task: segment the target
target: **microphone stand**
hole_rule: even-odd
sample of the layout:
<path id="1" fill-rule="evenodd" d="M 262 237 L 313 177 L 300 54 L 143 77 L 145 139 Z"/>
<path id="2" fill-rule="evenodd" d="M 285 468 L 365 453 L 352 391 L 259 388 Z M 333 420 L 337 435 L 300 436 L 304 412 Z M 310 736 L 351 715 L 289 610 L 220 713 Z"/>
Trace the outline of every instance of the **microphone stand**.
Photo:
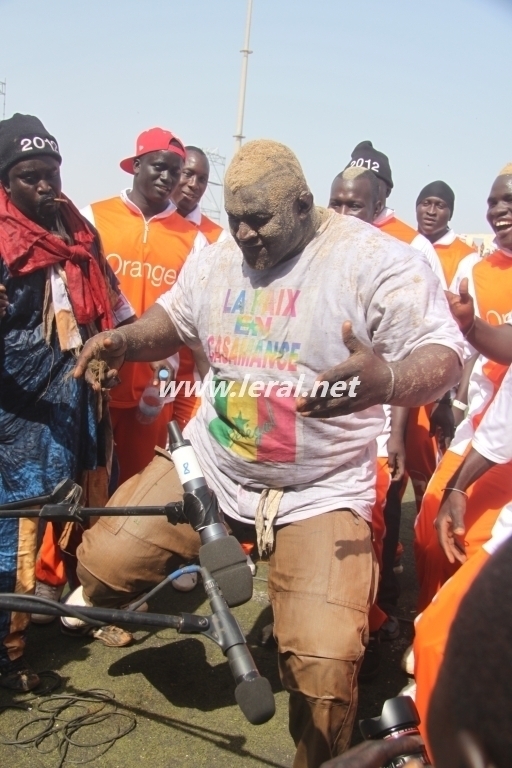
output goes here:
<path id="1" fill-rule="evenodd" d="M 58 484 L 51 494 L 21 500 L 16 502 L 0 505 L 0 518 L 40 518 L 45 520 L 67 522 L 65 521 L 85 522 L 88 518 L 104 516 L 166 516 L 171 524 L 188 521 L 184 513 L 183 501 L 171 502 L 162 506 L 112 507 L 85 507 L 77 503 L 81 496 L 82 490 L 79 485 L 70 480 L 65 480 Z"/>
<path id="2" fill-rule="evenodd" d="M 86 606 L 73 606 L 33 596 L 10 593 L 0 593 L 0 610 L 35 613 L 55 616 L 71 616 L 100 627 L 105 624 L 165 627 L 174 629 L 181 634 L 201 634 L 216 643 L 227 658 L 237 685 L 235 697 L 246 718 L 253 724 L 261 724 L 268 721 L 275 714 L 275 705 L 269 681 L 261 677 L 247 648 L 245 637 L 236 619 L 230 611 L 221 589 L 207 568 L 190 564 L 169 575 L 159 584 L 132 605 L 130 610 L 109 609 Z M 49 494 L 0 505 L 0 518 L 39 518 L 49 521 L 74 521 L 82 523 L 91 517 L 110 516 L 166 516 L 170 524 L 189 523 L 198 531 L 202 522 L 201 513 L 207 521 L 209 512 L 217 510 L 209 492 L 204 496 L 205 481 L 202 477 L 185 483 L 186 498 L 190 499 L 186 515 L 183 501 L 172 502 L 162 506 L 112 507 L 93 508 L 80 505 L 81 487 L 69 479 L 64 480 Z M 185 613 L 175 616 L 151 613 L 138 613 L 135 609 L 156 593 L 169 581 L 183 574 L 192 572 L 201 573 L 212 612 L 208 617 Z M 178 449 L 189 450 L 176 425 L 171 424 L 171 437 L 180 437 L 183 446 L 176 444 Z M 233 606 L 239 604 L 239 595 L 228 597 L 230 583 L 226 583 L 226 596 Z M 188 471 L 194 457 L 187 454 L 183 466 Z M 214 529 L 218 522 L 214 519 L 204 530 Z M 212 544 L 203 542 L 203 551 Z M 210 558 L 215 566 L 215 558 Z M 222 568 L 217 571 L 222 575 Z"/>
<path id="3" fill-rule="evenodd" d="M 145 626 L 174 629 L 180 634 L 201 634 L 218 645 L 227 659 L 236 683 L 235 697 L 243 713 L 251 724 L 258 725 L 269 721 L 275 713 L 275 704 L 268 680 L 260 677 L 246 644 L 246 639 L 236 619 L 230 611 L 215 581 L 206 568 L 195 566 L 186 566 L 167 577 L 146 596 L 133 605 L 131 610 L 96 608 L 88 606 L 70 606 L 30 595 L 21 595 L 13 593 L 0 593 L 0 610 L 34 613 L 56 616 L 69 616 L 88 621 L 93 625 L 100 626 L 105 624 Z M 211 615 L 201 616 L 184 612 L 178 615 L 170 615 L 151 613 L 139 613 L 135 609 L 142 601 L 162 588 L 166 582 L 183 573 L 194 571 L 201 573 L 212 611 Z M 252 681 L 255 685 L 252 690 L 246 688 Z M 246 698 L 252 693 L 252 702 Z M 263 694 L 262 705 L 258 702 Z"/>
<path id="4" fill-rule="evenodd" d="M 0 610 L 30 613 L 35 612 L 59 617 L 79 615 L 80 618 L 90 619 L 92 624 L 126 624 L 138 626 L 150 626 L 175 629 L 179 634 L 202 634 L 217 644 L 224 653 L 233 645 L 233 640 L 245 642 L 245 638 L 236 620 L 232 617 L 239 631 L 234 630 L 227 635 L 217 630 L 214 615 L 202 616 L 183 612 L 178 615 L 169 615 L 153 613 L 140 613 L 134 610 L 109 609 L 86 606 L 69 606 L 65 603 L 44 600 L 31 595 L 21 595 L 13 593 L 0 593 Z M 201 573 L 205 584 L 214 580 L 206 569 L 195 566 L 188 566 L 187 571 L 195 570 Z M 177 572 L 164 579 L 159 588 L 181 572 Z M 229 608 L 222 597 L 222 609 L 229 612 Z M 158 590 L 154 589 L 152 595 Z"/>

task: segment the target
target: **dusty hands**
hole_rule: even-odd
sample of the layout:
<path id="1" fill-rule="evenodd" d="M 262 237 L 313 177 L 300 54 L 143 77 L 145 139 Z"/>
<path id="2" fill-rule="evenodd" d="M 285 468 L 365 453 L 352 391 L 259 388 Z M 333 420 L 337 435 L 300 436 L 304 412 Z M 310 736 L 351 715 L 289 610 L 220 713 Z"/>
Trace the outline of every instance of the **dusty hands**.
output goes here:
<path id="1" fill-rule="evenodd" d="M 176 373 L 174 368 L 167 359 L 166 359 L 155 362 L 149 363 L 149 364 L 153 371 L 155 377 L 153 381 L 153 386 L 158 386 L 160 382 L 159 381 L 159 375 L 160 371 L 167 371 L 168 374 L 167 383 L 173 381 L 176 377 Z"/>
<path id="2" fill-rule="evenodd" d="M 98 392 L 102 389 L 112 387 L 119 383 L 118 372 L 124 361 L 127 346 L 124 334 L 120 330 L 103 332 L 93 337 L 86 342 L 78 358 L 77 363 L 73 371 L 74 378 L 80 378 L 85 376 L 85 380 L 89 383 L 93 390 Z"/>
<path id="3" fill-rule="evenodd" d="M 373 352 L 372 348 L 358 340 L 355 336 L 350 322 L 344 322 L 342 329 L 342 339 L 350 354 L 348 360 L 320 374 L 317 380 L 329 383 L 329 390 L 324 397 L 320 386 L 317 395 L 297 398 L 297 411 L 306 416 L 321 418 L 339 416 L 362 410 L 376 404 L 387 402 L 392 392 L 393 386 L 392 374 L 389 366 Z M 333 386 L 339 382 L 338 396 L 332 393 Z"/>

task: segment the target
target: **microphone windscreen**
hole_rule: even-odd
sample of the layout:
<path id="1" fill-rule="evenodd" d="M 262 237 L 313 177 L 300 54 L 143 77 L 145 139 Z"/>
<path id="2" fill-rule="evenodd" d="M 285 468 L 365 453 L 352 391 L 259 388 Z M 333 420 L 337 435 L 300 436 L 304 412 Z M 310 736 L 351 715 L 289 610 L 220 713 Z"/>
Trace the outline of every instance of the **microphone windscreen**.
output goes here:
<path id="1" fill-rule="evenodd" d="M 246 556 L 239 542 L 232 536 L 215 539 L 200 547 L 199 552 L 200 565 L 208 570 L 217 583 L 229 607 L 234 607 L 244 604 L 251 599 L 253 591 L 253 579 L 251 571 L 248 565 Z"/>
<path id="2" fill-rule="evenodd" d="M 241 710 L 249 722 L 254 725 L 260 725 L 269 721 L 275 715 L 275 701 L 269 681 L 263 677 L 256 677 L 249 681 L 243 681 L 239 683 L 235 690 L 235 698 Z"/>

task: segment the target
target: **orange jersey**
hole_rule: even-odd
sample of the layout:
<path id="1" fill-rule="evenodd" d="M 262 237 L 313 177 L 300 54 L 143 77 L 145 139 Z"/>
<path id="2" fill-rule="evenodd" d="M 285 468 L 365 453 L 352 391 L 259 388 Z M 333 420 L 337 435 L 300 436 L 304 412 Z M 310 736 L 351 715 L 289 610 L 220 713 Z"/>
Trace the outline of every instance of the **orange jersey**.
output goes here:
<path id="1" fill-rule="evenodd" d="M 469 292 L 474 299 L 476 315 L 492 325 L 499 325 L 506 322 L 512 310 L 512 257 L 498 250 L 483 259 L 474 260 L 472 254 L 462 259 L 450 289 L 458 293 L 461 280 L 467 277 Z M 469 385 L 469 405 L 468 418 L 460 426 L 449 449 L 460 454 L 465 449 L 467 441 L 471 439 L 476 428 L 493 399 L 500 386 L 508 367 L 491 361 L 480 355 L 475 363 Z"/>
<path id="2" fill-rule="evenodd" d="M 402 221 L 393 216 L 386 219 L 381 223 L 376 222 L 376 226 L 384 232 L 392 236 L 405 243 L 410 244 L 414 240 L 418 233 L 411 227 Z"/>
<path id="3" fill-rule="evenodd" d="M 171 204 L 166 211 L 146 221 L 137 207 L 124 194 L 93 204 L 83 212 L 99 232 L 107 261 L 120 282 L 121 288 L 139 318 L 165 292 L 173 286 L 189 254 L 194 250 L 208 244 L 195 226 L 178 214 Z M 150 365 L 143 363 L 125 363 L 120 374 L 121 384 L 112 391 L 111 404 L 115 407 L 132 407 L 137 404 L 152 375 Z M 194 367 L 191 352 L 185 348 L 180 353 L 180 369 L 185 368 L 192 373 Z"/>
<path id="4" fill-rule="evenodd" d="M 220 237 L 225 231 L 222 227 L 212 220 L 202 214 L 201 218 L 201 222 L 199 226 L 199 230 L 207 239 L 209 244 L 212 244 L 218 241 Z"/>
<path id="5" fill-rule="evenodd" d="M 445 277 L 447 285 L 450 286 L 462 259 L 471 254 L 477 255 L 475 249 L 456 236 L 452 229 L 447 234 L 434 243 L 434 247 L 439 258 Z"/>
<path id="6" fill-rule="evenodd" d="M 512 259 L 501 252 L 497 250 L 487 258 L 482 260 L 473 267 L 473 281 L 478 308 L 481 317 L 492 325 L 498 325 L 503 323 L 512 311 Z M 492 384 L 494 389 L 493 397 L 498 390 L 508 369 L 507 366 L 489 360 L 483 364 L 483 372 Z M 479 423 L 484 413 L 474 419 L 475 427 Z M 492 291 L 489 290 L 489 280 L 493 281 Z"/>

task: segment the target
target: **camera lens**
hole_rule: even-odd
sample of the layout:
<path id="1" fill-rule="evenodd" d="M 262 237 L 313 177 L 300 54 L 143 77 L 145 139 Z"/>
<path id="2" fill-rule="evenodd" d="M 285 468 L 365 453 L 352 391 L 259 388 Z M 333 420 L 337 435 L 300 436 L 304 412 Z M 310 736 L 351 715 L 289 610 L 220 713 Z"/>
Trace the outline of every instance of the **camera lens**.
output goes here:
<path id="1" fill-rule="evenodd" d="M 380 716 L 359 721 L 360 730 L 365 740 L 391 739 L 407 735 L 419 735 L 418 727 L 420 720 L 414 701 L 409 696 L 399 696 L 385 702 Z M 430 765 L 425 748 L 421 745 L 413 752 L 398 756 L 388 763 L 384 768 L 400 768 L 407 765 L 410 760 L 415 759 L 426 766 Z"/>

